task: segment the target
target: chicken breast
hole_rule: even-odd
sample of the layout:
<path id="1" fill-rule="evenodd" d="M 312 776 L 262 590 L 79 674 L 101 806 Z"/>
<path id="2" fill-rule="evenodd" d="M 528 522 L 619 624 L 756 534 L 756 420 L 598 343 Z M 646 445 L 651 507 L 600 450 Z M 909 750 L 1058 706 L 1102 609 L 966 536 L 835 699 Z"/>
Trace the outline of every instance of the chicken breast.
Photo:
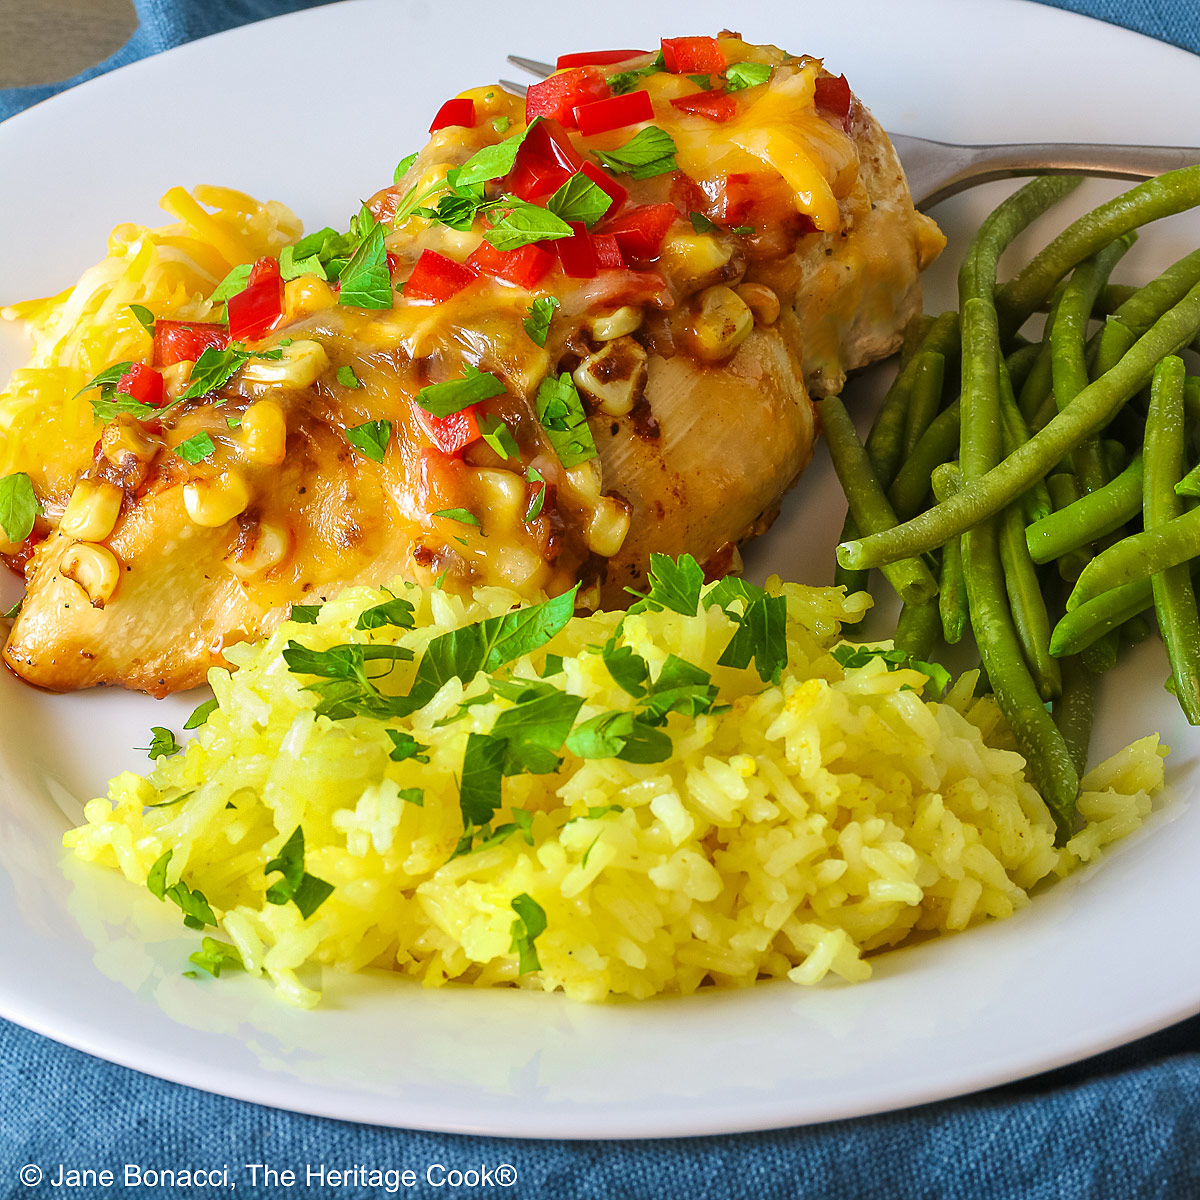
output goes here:
<path id="1" fill-rule="evenodd" d="M 919 273 L 943 245 L 936 226 L 914 211 L 898 160 L 874 118 L 816 62 L 725 36 L 703 40 L 751 81 L 731 92 L 651 59 L 561 72 L 524 102 L 494 86 L 465 94 L 472 122 L 441 128 L 398 183 L 375 196 L 348 235 L 306 238 L 280 261 L 263 260 L 229 306 L 229 328 L 157 322 L 151 373 L 163 377 L 166 408 L 110 404 L 96 457 L 65 498 L 26 562 L 27 594 L 4 651 L 7 664 L 29 682 L 59 690 L 111 683 L 159 695 L 198 684 L 230 644 L 267 633 L 297 604 L 318 603 L 346 586 L 404 578 L 457 591 L 496 582 L 530 595 L 581 586 L 580 604 L 621 605 L 644 581 L 650 553 L 693 554 L 715 576 L 734 564 L 736 545 L 766 528 L 813 453 L 813 396 L 837 392 L 847 372 L 892 352 L 920 302 Z M 608 93 L 645 96 L 633 125 L 602 129 L 580 107 L 609 102 Z M 244 347 L 232 341 L 247 310 L 278 295 L 278 320 Z M 216 354 L 225 354 L 224 377 L 203 386 Z M 567 219 L 572 236 L 533 232 Z"/>

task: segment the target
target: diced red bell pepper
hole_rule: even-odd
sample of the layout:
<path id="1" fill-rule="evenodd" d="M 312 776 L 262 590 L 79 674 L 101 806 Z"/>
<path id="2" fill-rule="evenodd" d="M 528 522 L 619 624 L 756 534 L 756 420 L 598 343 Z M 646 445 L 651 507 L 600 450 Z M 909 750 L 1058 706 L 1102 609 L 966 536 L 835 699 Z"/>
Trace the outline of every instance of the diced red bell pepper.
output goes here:
<path id="1" fill-rule="evenodd" d="M 583 223 L 570 223 L 574 236 L 556 239 L 554 243 L 564 273 L 570 278 L 594 278 L 597 272 L 598 264 L 593 241 Z"/>
<path id="2" fill-rule="evenodd" d="M 155 322 L 153 354 L 153 365 L 157 368 L 173 365 L 179 362 L 197 360 L 206 348 L 226 349 L 231 339 L 226 325 L 209 322 L 182 322 L 159 319 Z"/>
<path id="3" fill-rule="evenodd" d="M 606 211 L 605 216 L 614 212 L 624 204 L 628 197 L 628 190 L 599 166 L 587 160 L 580 168 L 580 172 L 609 196 L 612 202 Z"/>
<path id="4" fill-rule="evenodd" d="M 473 128 L 476 123 L 476 115 L 474 101 L 468 98 L 455 98 L 447 101 L 440 107 L 429 128 L 430 134 L 443 128 L 454 126 Z"/>
<path id="5" fill-rule="evenodd" d="M 649 93 L 643 90 L 634 91 L 580 105 L 574 109 L 575 123 L 581 134 L 588 136 L 598 134 L 653 119 L 654 115 L 653 105 Z"/>
<path id="6" fill-rule="evenodd" d="M 554 256 L 539 246 L 530 244 L 511 251 L 500 251 L 484 241 L 468 259 L 466 265 L 481 273 L 490 275 L 529 290 L 536 286 L 554 264 Z"/>
<path id="7" fill-rule="evenodd" d="M 582 156 L 576 151 L 562 125 L 554 119 L 541 119 L 529 130 L 517 153 L 513 168 L 508 177 L 506 190 L 524 200 L 535 201 L 550 195 L 560 187 L 569 177 L 583 166 Z"/>
<path id="8" fill-rule="evenodd" d="M 472 405 L 445 417 L 438 417 L 421 410 L 421 415 L 438 450 L 447 455 L 458 455 L 466 446 L 479 439 L 480 435 L 477 416 L 477 405 Z"/>
<path id="9" fill-rule="evenodd" d="M 595 66 L 583 66 L 560 72 L 528 88 L 526 99 L 526 123 L 531 122 L 535 116 L 553 118 L 569 128 L 574 127 L 574 110 L 579 106 L 608 97 L 610 93 L 603 69 Z"/>
<path id="10" fill-rule="evenodd" d="M 119 378 L 115 391 L 129 396 L 137 402 L 156 408 L 161 407 L 165 401 L 165 386 L 163 376 L 157 371 L 141 363 L 134 363 L 128 371 Z"/>
<path id="11" fill-rule="evenodd" d="M 389 251 L 385 256 L 386 264 L 389 276 L 394 276 L 399 264 L 399 259 Z"/>
<path id="12" fill-rule="evenodd" d="M 446 454 L 434 446 L 421 447 L 417 494 L 417 503 L 424 512 L 442 508 L 448 499 L 452 505 L 457 498 L 461 472 L 463 464 L 458 456 Z M 432 419 L 426 413 L 426 420 Z"/>
<path id="13" fill-rule="evenodd" d="M 725 178 L 723 191 L 719 196 L 718 220 L 731 227 L 748 225 L 760 227 L 775 223 L 788 224 L 797 216 L 793 192 L 777 173 L 756 171 L 732 173 Z"/>
<path id="14" fill-rule="evenodd" d="M 592 65 L 609 65 L 622 62 L 643 55 L 646 51 L 636 50 L 605 50 L 571 53 L 559 56 L 556 62 L 556 69 L 561 71 L 568 68 Z"/>
<path id="15" fill-rule="evenodd" d="M 614 235 L 623 254 L 627 260 L 649 260 L 657 257 L 668 230 L 679 214 L 673 205 L 663 203 L 635 207 L 626 211 L 607 223 L 601 232 Z"/>
<path id="16" fill-rule="evenodd" d="M 661 47 L 664 63 L 668 72 L 676 74 L 709 74 L 723 72 L 727 65 L 717 39 L 712 37 L 683 37 L 661 40 Z"/>
<path id="17" fill-rule="evenodd" d="M 227 309 L 230 337 L 240 341 L 256 341 L 262 338 L 282 316 L 284 291 L 277 260 L 263 257 L 254 264 L 246 288 L 228 299 Z"/>
<path id="18" fill-rule="evenodd" d="M 729 120 L 737 113 L 737 103 L 735 98 L 722 91 L 708 91 L 671 99 L 670 104 L 681 111 L 706 118 L 715 122 L 723 122 Z"/>
<path id="19" fill-rule="evenodd" d="M 592 234 L 592 241 L 597 263 L 600 268 L 622 268 L 626 265 L 616 237 L 611 234 Z"/>
<path id="20" fill-rule="evenodd" d="M 844 74 L 838 77 L 822 77 L 817 79 L 815 85 L 815 104 L 818 109 L 837 117 L 847 132 L 852 99 L 852 93 Z"/>
<path id="21" fill-rule="evenodd" d="M 471 267 L 453 260 L 435 251 L 425 249 L 418 260 L 404 288 L 405 299 L 438 302 L 447 300 L 473 282 L 477 276 Z"/>

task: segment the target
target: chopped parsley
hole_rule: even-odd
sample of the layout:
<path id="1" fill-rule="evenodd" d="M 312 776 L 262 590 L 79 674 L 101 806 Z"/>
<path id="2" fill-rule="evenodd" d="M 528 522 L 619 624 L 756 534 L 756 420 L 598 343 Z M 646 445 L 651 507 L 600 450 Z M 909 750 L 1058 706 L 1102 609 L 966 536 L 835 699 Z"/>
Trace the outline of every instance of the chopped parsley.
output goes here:
<path id="1" fill-rule="evenodd" d="M 181 396 L 180 401 L 208 395 L 229 381 L 241 368 L 250 357 L 249 353 L 234 344 L 224 349 L 209 346 L 204 349 L 192 368 L 188 386 Z"/>
<path id="2" fill-rule="evenodd" d="M 177 741 L 172 731 L 167 728 L 155 726 L 151 728 L 152 740 L 150 746 L 145 748 L 138 748 L 147 750 L 149 758 L 156 760 L 161 757 L 173 756 L 181 751 L 182 747 Z"/>
<path id="3" fill-rule="evenodd" d="M 479 527 L 480 519 L 468 510 L 463 508 L 450 508 L 434 512 L 432 516 L 444 518 L 464 524 Z"/>
<path id="4" fill-rule="evenodd" d="M 519 457 L 519 448 L 513 435 L 506 422 L 496 414 L 482 414 L 477 417 L 477 423 L 481 436 L 486 444 L 490 447 L 505 461 Z"/>
<path id="5" fill-rule="evenodd" d="M 418 157 L 417 152 L 413 152 L 400 160 L 394 170 L 393 182 L 398 183 L 413 165 Z"/>
<path id="6" fill-rule="evenodd" d="M 398 796 L 406 803 L 410 803 L 417 807 L 424 807 L 424 789 L 417 787 L 399 789 Z"/>
<path id="7" fill-rule="evenodd" d="M 479 184 L 508 175 L 514 165 L 517 152 L 525 138 L 537 123 L 538 117 L 524 130 L 500 143 L 484 147 L 478 151 L 462 165 L 455 178 L 456 186 L 463 187 Z"/>
<path id="8" fill-rule="evenodd" d="M 544 505 L 546 493 L 546 486 L 545 479 L 535 467 L 529 466 L 526 477 L 528 482 L 543 485 L 535 488 L 528 504 L 524 518 L 525 523 L 531 523 L 541 515 Z"/>
<path id="9" fill-rule="evenodd" d="M 429 757 L 427 753 L 429 747 L 417 741 L 412 735 L 406 732 L 388 728 L 385 732 L 393 744 L 393 748 L 389 753 L 389 758 L 393 761 L 404 761 L 410 758 L 419 763 L 429 763 Z"/>
<path id="10" fill-rule="evenodd" d="M 710 233 L 719 231 L 719 226 L 717 225 L 706 216 L 699 212 L 693 211 L 689 213 L 689 220 L 694 230 L 698 233 Z"/>
<path id="11" fill-rule="evenodd" d="M 549 376 L 540 384 L 536 399 L 537 416 L 552 447 L 565 468 L 570 468 L 597 456 L 597 451 L 577 389 L 570 373 L 565 371 L 557 377 Z"/>
<path id="12" fill-rule="evenodd" d="M 367 458 L 376 462 L 383 462 L 390 439 L 392 427 L 390 421 L 386 420 L 368 421 L 358 426 L 345 429 L 346 439 Z"/>
<path id="13" fill-rule="evenodd" d="M 593 225 L 607 213 L 613 202 L 611 196 L 581 172 L 576 172 L 546 202 L 547 208 L 566 222 L 580 222 L 589 227 Z"/>
<path id="14" fill-rule="evenodd" d="M 556 297 L 548 296 L 535 299 L 530 308 L 528 317 L 523 322 L 524 328 L 529 337 L 539 346 L 544 348 L 554 311 L 560 307 L 560 302 Z"/>
<path id="15" fill-rule="evenodd" d="M 639 180 L 666 173 L 678 169 L 675 159 L 676 145 L 668 134 L 656 126 L 650 125 L 641 130 L 629 141 L 617 149 L 605 151 L 593 150 L 593 154 L 603 166 L 615 173 L 629 174 L 633 179 Z"/>
<path id="16" fill-rule="evenodd" d="M 662 553 L 652 553 L 649 574 L 649 591 L 643 596 L 632 589 L 625 589 L 640 599 L 630 607 L 629 612 L 672 610 L 687 616 L 694 616 L 697 611 L 704 582 L 704 572 L 693 556 L 685 554 L 676 559 Z"/>
<path id="17" fill-rule="evenodd" d="M 197 889 L 193 890 L 181 879 L 168 888 L 165 877 L 174 851 L 169 848 L 151 867 L 147 877 L 147 889 L 161 901 L 169 899 L 179 907 L 184 915 L 184 922 L 187 927 L 197 930 L 203 929 L 206 925 L 215 927 L 217 923 L 215 916 L 204 894 Z"/>
<path id="18" fill-rule="evenodd" d="M 130 304 L 128 307 L 138 321 L 150 336 L 154 337 L 154 327 L 155 319 L 153 314 L 149 309 L 142 305 L 138 304 Z"/>
<path id="19" fill-rule="evenodd" d="M 29 475 L 23 472 L 17 472 L 0 479 L 0 524 L 9 543 L 22 543 L 32 532 L 36 516 L 42 513 L 43 507 L 35 493 Z"/>
<path id="20" fill-rule="evenodd" d="M 355 628 L 362 631 L 371 630 L 387 626 L 405 629 L 412 629 L 415 623 L 414 616 L 415 608 L 407 599 L 389 594 L 390 599 L 363 611 L 358 618 Z"/>
<path id="21" fill-rule="evenodd" d="M 484 236 L 487 242 L 497 250 L 511 251 L 533 243 L 573 236 L 573 230 L 567 222 L 546 208 L 507 195 Z"/>
<path id="22" fill-rule="evenodd" d="M 666 70 L 661 51 L 653 62 L 646 66 L 628 71 L 616 73 L 607 77 L 606 81 L 612 95 L 621 95 L 636 89 L 642 79 L 648 76 Z"/>
<path id="23" fill-rule="evenodd" d="M 264 869 L 264 875 L 281 872 L 282 878 L 266 888 L 265 899 L 271 904 L 281 906 L 292 901 L 306 920 L 315 912 L 334 890 L 332 885 L 306 872 L 304 868 L 305 848 L 302 827 L 298 825 L 275 857 L 268 861 Z"/>
<path id="24" fill-rule="evenodd" d="M 338 304 L 366 309 L 388 309 L 392 307 L 392 284 L 386 257 L 383 226 L 372 220 L 370 229 L 339 276 L 340 286 Z"/>
<path id="25" fill-rule="evenodd" d="M 93 389 L 99 389 L 100 395 L 90 401 L 95 421 L 108 422 L 118 414 L 129 413 L 140 418 L 155 414 L 158 410 L 135 400 L 130 396 L 116 393 L 117 386 L 123 376 L 130 371 L 133 365 L 129 360 L 112 365 L 102 371 L 80 389 L 72 399 Z"/>
<path id="26" fill-rule="evenodd" d="M 521 975 L 542 969 L 535 945 L 536 940 L 547 928 L 545 912 L 537 902 L 526 893 L 522 893 L 511 900 L 511 907 L 516 916 L 511 928 L 512 940 L 509 952 L 519 954 L 519 965 L 518 970 Z"/>
<path id="27" fill-rule="evenodd" d="M 212 714 L 219 706 L 219 702 L 214 698 L 199 704 L 189 716 L 183 726 L 184 730 L 194 730 L 204 725 Z"/>
<path id="28" fill-rule="evenodd" d="M 778 682 L 783 667 L 787 664 L 786 619 L 787 614 L 786 597 L 770 595 L 764 592 L 748 603 L 742 616 L 732 639 L 718 660 L 720 665 L 744 669 L 753 661 L 762 681 Z"/>
<path id="29" fill-rule="evenodd" d="M 726 80 L 725 90 L 730 93 L 767 82 L 771 76 L 772 68 L 769 64 L 763 64 L 751 62 L 740 62 L 728 65 L 725 72 Z"/>
<path id="30" fill-rule="evenodd" d="M 202 939 L 201 950 L 190 954 L 188 961 L 199 967 L 215 978 L 219 978 L 223 969 L 244 970 L 244 964 L 240 952 L 231 944 L 207 936 Z"/>
<path id="31" fill-rule="evenodd" d="M 210 435 L 206 432 L 201 432 L 179 443 L 174 449 L 174 453 L 189 463 L 196 464 L 207 458 L 215 452 L 215 445 Z"/>
<path id="32" fill-rule="evenodd" d="M 672 742 L 669 736 L 632 712 L 612 711 L 600 714 L 577 726 L 566 740 L 566 747 L 580 758 L 613 758 L 636 763 L 652 763 L 664 761 L 672 755 Z"/>
<path id="33" fill-rule="evenodd" d="M 462 378 L 422 387 L 417 393 L 417 402 L 427 412 L 434 416 L 445 418 L 475 403 L 503 394 L 506 387 L 495 375 L 481 371 L 477 367 L 465 365 Z"/>
<path id="34" fill-rule="evenodd" d="M 293 603 L 290 607 L 289 619 L 295 623 L 310 624 L 315 624 L 322 605 L 305 605 Z"/>
<path id="35" fill-rule="evenodd" d="M 843 643 L 833 648 L 831 655 L 845 671 L 860 668 L 877 659 L 883 662 L 889 671 L 911 669 L 923 674 L 938 695 L 942 694 L 951 681 L 951 674 L 942 665 L 913 658 L 901 650 L 880 648 L 861 644 Z"/>
<path id="36" fill-rule="evenodd" d="M 209 300 L 215 304 L 226 301 L 246 288 L 253 264 L 248 262 L 235 266 L 220 282 L 211 294 Z"/>
<path id="37" fill-rule="evenodd" d="M 353 389 L 361 388 L 362 384 L 352 366 L 344 365 L 337 368 L 336 375 L 336 379 L 337 383 L 345 387 Z"/>

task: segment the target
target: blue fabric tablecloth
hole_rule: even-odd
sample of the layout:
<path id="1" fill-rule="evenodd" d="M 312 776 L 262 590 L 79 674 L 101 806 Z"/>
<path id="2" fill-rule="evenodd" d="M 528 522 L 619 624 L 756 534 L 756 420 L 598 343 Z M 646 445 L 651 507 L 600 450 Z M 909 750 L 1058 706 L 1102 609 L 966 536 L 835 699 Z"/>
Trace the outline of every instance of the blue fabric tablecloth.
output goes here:
<path id="1" fill-rule="evenodd" d="M 1200 1197 L 1200 1024 L 1199 1017 L 1132 1045 L 1036 1079 L 954 1101 L 872 1118 L 752 1135 L 638 1142 L 529 1142 L 395 1131 L 297 1115 L 213 1096 L 116 1067 L 0 1021 L 0 1197 L 180 1195 L 161 1186 L 126 1187 L 123 1164 L 181 1169 L 228 1165 L 237 1196 L 326 1195 L 348 1199 L 389 1194 L 385 1186 L 307 1186 L 303 1166 L 412 1169 L 417 1183 L 399 1193 L 573 1198 L 740 1197 L 1020 1197 L 1032 1200 Z M 278 13 L 314 6 L 311 0 L 138 0 L 140 27 L 125 47 L 97 67 L 62 85 L 0 90 L 0 120 L 95 74 L 204 35 Z M 1055 6 L 1108 20 L 1200 53 L 1200 8 L 1194 0 L 1060 0 Z M 53 1186 L 58 1165 L 115 1173 L 113 1185 Z M 300 1171 L 296 1185 L 250 1175 L 247 1162 Z M 481 1171 L 481 1183 L 456 1187 L 452 1171 Z M 212 1196 L 225 1189 L 204 1187 L 189 1190 Z"/>

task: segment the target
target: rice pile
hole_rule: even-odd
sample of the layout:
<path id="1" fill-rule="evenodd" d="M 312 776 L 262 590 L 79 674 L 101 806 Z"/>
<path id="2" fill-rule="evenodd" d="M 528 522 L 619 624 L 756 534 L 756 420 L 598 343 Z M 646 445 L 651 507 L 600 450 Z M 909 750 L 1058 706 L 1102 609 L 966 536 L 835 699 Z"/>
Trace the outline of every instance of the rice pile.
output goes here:
<path id="1" fill-rule="evenodd" d="M 920 931 L 948 932 L 1020 909 L 1038 881 L 1065 874 L 1143 821 L 1164 775 L 1158 738 L 1144 738 L 1093 770 L 1083 782 L 1080 829 L 1063 848 L 1054 846 L 1054 825 L 991 698 L 973 698 L 974 674 L 962 678 L 940 703 L 922 699 L 925 675 L 875 658 L 846 670 L 831 656 L 843 624 L 861 620 L 868 597 L 771 581 L 768 593 L 786 598 L 787 664 L 777 682 L 763 681 L 756 669 L 718 665 L 747 604 L 574 617 L 548 641 L 492 673 L 447 680 L 425 706 L 400 719 L 316 716 L 312 676 L 292 671 L 281 654 L 290 640 L 319 651 L 355 642 L 411 649 L 378 685 L 386 695 L 406 695 L 425 648 L 434 637 L 510 611 L 519 598 L 502 589 L 480 589 L 472 600 L 401 584 L 392 590 L 414 606 L 414 628 L 358 629 L 360 614 L 389 600 L 389 594 L 354 588 L 322 607 L 315 623 L 287 623 L 268 640 L 227 651 L 239 670 L 210 674 L 219 705 L 181 755 L 161 759 L 149 778 L 124 773 L 85 808 L 86 823 L 64 839 L 77 856 L 119 869 L 134 884 L 201 894 L 247 970 L 266 975 L 293 1004 L 311 1005 L 319 995 L 296 974 L 307 966 L 385 967 L 437 987 L 449 981 L 484 986 L 520 984 L 587 1000 L 749 985 L 762 978 L 865 980 L 872 973 L 867 955 Z M 645 704 L 617 683 L 605 660 L 604 644 L 642 656 L 654 680 L 672 655 L 711 674 L 721 702 L 709 712 L 674 711 L 665 719 L 674 752 L 660 763 L 581 757 L 564 748 L 557 771 L 504 777 L 502 806 L 465 852 L 460 790 L 468 738 L 488 732 L 514 701 L 493 688 L 493 678 L 549 682 L 584 700 L 575 722 Z M 304 873 L 333 887 L 314 912 L 267 894 L 287 873 L 266 868 L 301 828 Z M 427 749 L 396 762 L 389 729 Z"/>

